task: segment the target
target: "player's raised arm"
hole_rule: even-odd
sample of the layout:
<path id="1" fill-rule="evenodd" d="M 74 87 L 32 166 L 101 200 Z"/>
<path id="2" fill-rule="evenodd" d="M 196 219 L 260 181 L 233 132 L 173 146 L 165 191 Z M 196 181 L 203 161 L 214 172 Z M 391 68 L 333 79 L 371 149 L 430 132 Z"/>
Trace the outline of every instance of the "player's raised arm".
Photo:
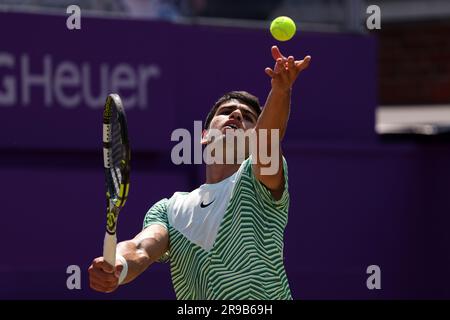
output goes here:
<path id="1" fill-rule="evenodd" d="M 147 269 L 151 264 L 157 260 L 168 250 L 169 244 L 168 232 L 166 228 L 157 224 L 153 224 L 143 230 L 131 240 L 120 242 L 117 246 L 117 255 L 116 264 L 114 267 L 109 264 L 101 257 L 94 259 L 89 269 L 90 287 L 94 290 L 107 293 L 116 290 L 119 285 L 130 282 Z"/>
<path id="2" fill-rule="evenodd" d="M 276 144 L 279 152 L 277 171 L 275 174 L 262 174 L 261 169 L 270 165 L 264 165 L 259 161 L 253 165 L 253 169 L 258 180 L 268 188 L 276 199 L 281 197 L 284 186 L 281 147 L 281 142 L 284 136 L 287 126 L 290 111 L 291 89 L 300 72 L 307 68 L 312 57 L 307 56 L 302 60 L 297 60 L 292 56 L 287 57 L 283 56 L 277 46 L 273 46 L 271 49 L 272 56 L 275 61 L 275 65 L 273 69 L 269 68 L 265 69 L 266 74 L 271 77 L 271 90 L 267 98 L 265 105 L 256 125 L 255 129 L 257 133 L 262 129 L 266 129 L 268 133 L 266 142 L 268 153 L 271 154 L 271 150 L 272 144 L 270 132 L 271 129 L 277 129 L 279 134 L 279 139 Z"/>

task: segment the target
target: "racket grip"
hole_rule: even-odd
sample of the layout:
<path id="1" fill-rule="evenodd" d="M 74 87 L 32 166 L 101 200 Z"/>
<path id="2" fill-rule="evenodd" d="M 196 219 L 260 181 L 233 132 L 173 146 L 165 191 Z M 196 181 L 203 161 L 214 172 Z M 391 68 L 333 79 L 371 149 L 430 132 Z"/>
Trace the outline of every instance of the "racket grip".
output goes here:
<path id="1" fill-rule="evenodd" d="M 115 266 L 116 256 L 116 249 L 117 239 L 116 234 L 110 235 L 110 234 L 106 232 L 105 235 L 104 241 L 103 254 L 104 260 L 114 267 Z"/>

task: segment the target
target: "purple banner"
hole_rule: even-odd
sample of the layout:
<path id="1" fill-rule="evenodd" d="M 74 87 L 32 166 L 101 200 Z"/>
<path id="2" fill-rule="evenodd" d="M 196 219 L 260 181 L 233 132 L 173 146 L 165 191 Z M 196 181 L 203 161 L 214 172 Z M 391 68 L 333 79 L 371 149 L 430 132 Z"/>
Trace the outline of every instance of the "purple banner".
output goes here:
<path id="1" fill-rule="evenodd" d="M 140 231 L 145 213 L 155 202 L 178 191 L 191 191 L 204 182 L 204 167 L 191 165 L 175 166 L 170 158 L 171 132 L 177 128 L 194 129 L 194 120 L 202 120 L 218 97 L 229 90 L 246 90 L 258 96 L 263 104 L 270 88 L 270 81 L 263 69 L 274 64 L 269 47 L 278 43 L 283 53 L 300 58 L 309 53 L 312 57 L 311 65 L 299 78 L 293 90 L 289 128 L 282 147 L 289 167 L 290 210 L 284 248 L 285 266 L 294 299 L 449 299 L 447 273 L 450 267 L 449 226 L 450 154 L 448 143 L 385 142 L 377 139 L 374 130 L 376 98 L 376 41 L 372 36 L 299 32 L 291 42 L 276 43 L 266 29 L 185 25 L 153 21 L 82 18 L 82 30 L 69 31 L 66 27 L 66 15 L 54 16 L 0 13 L 0 115 L 4 121 L 0 127 L 0 167 L 2 203 L 2 258 L 0 262 L 0 299 L 170 299 L 175 298 L 168 264 L 155 264 L 135 281 L 108 295 L 95 292 L 88 287 L 87 269 L 93 258 L 101 255 L 105 223 L 105 208 L 101 137 L 102 106 L 107 93 L 117 91 L 123 97 L 127 110 L 132 148 L 132 169 L 129 199 L 119 218 L 118 236 L 120 241 L 131 238 Z M 69 289 L 67 268 L 72 265 L 81 267 L 81 289 Z M 381 274 L 381 289 L 369 289 L 369 266 L 379 266 Z"/>
<path id="2" fill-rule="evenodd" d="M 82 29 L 69 31 L 66 27 L 66 15 L 52 16 L 6 13 L 0 13 L 0 28 L 3 32 L 0 48 L 0 115 L 7 120 L 0 128 L 0 148 L 99 149 L 101 132 L 101 109 L 108 93 L 117 92 L 122 96 L 127 112 L 133 150 L 165 150 L 171 147 L 170 136 L 174 129 L 182 127 L 193 130 L 193 120 L 202 120 L 218 97 L 229 90 L 247 90 L 257 95 L 263 104 L 271 84 L 264 72 L 264 67 L 273 65 L 269 47 L 275 43 L 268 30 L 179 25 L 163 22 L 82 18 Z M 375 93 L 374 78 L 366 76 L 375 72 L 375 41 L 369 37 L 352 35 L 303 33 L 301 29 L 294 40 L 279 45 L 285 54 L 294 54 L 298 59 L 308 54 L 313 56 L 312 66 L 297 82 L 293 96 L 293 111 L 289 131 L 293 138 L 319 139 L 328 136 L 339 138 L 369 137 L 373 135 Z"/>
<path id="3" fill-rule="evenodd" d="M 164 39 L 174 33 L 172 25 L 127 21 L 120 22 L 107 19 L 83 19 L 83 28 L 79 30 L 67 30 L 65 22 L 67 16 L 49 16 L 2 13 L 0 17 L 0 28 L 15 31 L 2 36 L 3 42 L 0 49 L 0 113 L 3 119 L 9 119 L 1 130 L 1 146 L 17 148 L 46 148 L 83 149 L 98 148 L 101 135 L 102 108 L 108 93 L 115 92 L 120 93 L 127 111 L 134 148 L 164 148 L 174 123 L 173 57 L 167 57 L 168 47 Z"/>

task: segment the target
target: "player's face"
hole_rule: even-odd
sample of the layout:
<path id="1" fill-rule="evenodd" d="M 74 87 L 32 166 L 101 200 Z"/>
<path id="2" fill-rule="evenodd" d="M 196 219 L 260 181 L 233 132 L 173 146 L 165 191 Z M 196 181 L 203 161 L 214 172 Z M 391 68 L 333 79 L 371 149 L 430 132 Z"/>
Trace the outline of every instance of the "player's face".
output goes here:
<path id="1" fill-rule="evenodd" d="M 249 150 L 250 136 L 246 136 L 248 130 L 255 128 L 258 117 L 257 113 L 248 106 L 236 100 L 230 100 L 219 106 L 210 124 L 209 129 L 203 132 L 202 144 L 208 144 L 214 142 L 214 144 L 222 142 L 223 151 L 223 159 L 221 159 L 222 163 L 225 163 L 227 154 L 231 151 L 233 153 L 234 163 L 240 163 L 249 156 Z M 227 138 L 233 137 L 231 145 L 223 142 L 228 139 Z M 242 134 L 244 139 L 235 139 Z"/>
<path id="2" fill-rule="evenodd" d="M 226 130 L 231 130 L 242 129 L 245 131 L 255 127 L 257 122 L 258 116 L 250 107 L 238 101 L 239 100 L 232 100 L 228 101 L 219 106 L 210 124 L 210 129 L 220 129 L 224 134 Z"/>

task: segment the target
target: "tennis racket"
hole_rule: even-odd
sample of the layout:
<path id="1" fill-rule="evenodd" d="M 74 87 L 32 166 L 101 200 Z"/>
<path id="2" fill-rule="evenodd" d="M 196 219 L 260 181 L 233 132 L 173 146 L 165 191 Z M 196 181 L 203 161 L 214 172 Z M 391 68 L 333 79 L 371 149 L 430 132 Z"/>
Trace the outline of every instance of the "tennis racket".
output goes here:
<path id="1" fill-rule="evenodd" d="M 115 94 L 111 94 L 107 97 L 103 112 L 103 149 L 105 180 L 106 194 L 107 217 L 106 230 L 104 241 L 103 254 L 104 260 L 115 267 L 117 238 L 116 233 L 118 216 L 120 211 L 124 206 L 128 196 L 130 175 L 130 154 L 131 156 L 128 134 L 126 117 L 123 105 L 119 95 Z"/>

